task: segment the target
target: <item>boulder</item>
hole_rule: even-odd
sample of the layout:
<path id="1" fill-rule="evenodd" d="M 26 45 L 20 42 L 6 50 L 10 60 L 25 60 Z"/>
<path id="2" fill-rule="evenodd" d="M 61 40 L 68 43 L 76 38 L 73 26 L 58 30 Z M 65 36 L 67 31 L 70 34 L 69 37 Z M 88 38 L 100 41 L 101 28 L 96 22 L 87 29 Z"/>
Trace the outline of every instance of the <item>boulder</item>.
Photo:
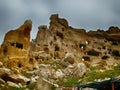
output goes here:
<path id="1" fill-rule="evenodd" d="M 68 66 L 70 64 L 74 64 L 75 63 L 75 59 L 73 58 L 75 58 L 73 53 L 67 53 L 65 56 L 65 57 L 62 62 L 64 64 L 62 65 L 67 65 Z"/>
<path id="2" fill-rule="evenodd" d="M 87 68 L 84 63 L 78 63 L 73 66 L 70 66 L 70 65 L 66 68 L 63 70 L 63 72 L 65 75 L 65 76 L 69 75 L 67 76 L 76 77 L 81 77 L 86 73 L 87 69 Z"/>
<path id="3" fill-rule="evenodd" d="M 13 82 L 9 81 L 7 81 L 6 85 L 12 87 L 20 88 L 21 87 L 17 84 Z"/>
<path id="4" fill-rule="evenodd" d="M 81 77 L 86 73 L 87 69 L 84 63 L 78 63 L 76 67 L 74 68 L 73 72 L 73 76 L 77 77 Z"/>
<path id="5" fill-rule="evenodd" d="M 12 74 L 12 71 L 10 69 L 3 67 L 4 68 L 0 68 L 0 77 L 2 77 L 4 75 L 8 75 Z"/>
<path id="6" fill-rule="evenodd" d="M 74 58 L 70 57 L 68 57 L 64 59 L 64 61 L 70 63 L 70 64 L 74 64 L 75 61 Z"/>
<path id="7" fill-rule="evenodd" d="M 37 83 L 35 89 L 36 90 L 51 90 L 51 89 L 53 85 L 53 83 L 52 83 L 47 80 L 40 77 L 37 81 Z"/>
<path id="8" fill-rule="evenodd" d="M 30 79 L 24 76 L 19 73 L 15 73 L 15 72 L 7 68 L 0 68 L 0 74 L 1 82 L 3 82 L 6 81 L 4 82 L 10 81 L 17 84 L 20 83 L 23 85 L 25 85 L 29 80 L 30 82 Z M 2 80 L 3 80 L 4 81 L 2 81 Z"/>
<path id="9" fill-rule="evenodd" d="M 55 77 L 58 78 L 62 78 L 66 75 L 61 71 L 63 70 L 58 69 L 55 73 Z"/>
<path id="10" fill-rule="evenodd" d="M 53 70 L 50 65 L 47 65 L 44 64 L 40 65 L 40 70 L 39 68 L 40 72 L 39 70 L 39 75 L 45 78 L 48 78 L 52 76 L 52 72 Z"/>
<path id="11" fill-rule="evenodd" d="M 15 75 L 11 75 L 7 77 L 11 78 L 11 80 L 15 83 L 21 83 L 22 85 L 26 85 L 28 81 L 29 83 L 30 79 L 24 76 L 19 74 L 20 75 L 13 74 Z"/>

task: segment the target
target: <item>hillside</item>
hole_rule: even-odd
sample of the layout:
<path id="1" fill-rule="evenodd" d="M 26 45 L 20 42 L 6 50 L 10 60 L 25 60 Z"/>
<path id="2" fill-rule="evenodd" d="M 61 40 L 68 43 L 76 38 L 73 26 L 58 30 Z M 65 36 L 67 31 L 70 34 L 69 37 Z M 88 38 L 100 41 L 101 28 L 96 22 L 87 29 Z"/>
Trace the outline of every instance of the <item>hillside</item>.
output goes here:
<path id="1" fill-rule="evenodd" d="M 102 30 L 91 31 L 87 32 L 86 30 L 82 29 L 77 29 L 70 26 L 69 25 L 66 19 L 62 18 L 59 18 L 59 14 L 55 14 L 50 16 L 50 24 L 48 28 L 46 25 L 40 25 L 38 28 L 38 32 L 35 39 L 33 39 L 30 43 L 30 34 L 32 27 L 32 21 L 28 20 L 16 30 L 12 30 L 7 33 L 6 34 L 3 42 L 0 49 L 0 84 L 6 84 L 11 87 L 13 85 L 18 88 L 22 88 L 24 90 L 24 88 L 28 88 L 31 90 L 29 86 L 29 85 L 33 85 L 33 87 L 37 89 L 34 90 L 40 90 L 37 88 L 43 88 L 45 84 L 42 83 L 45 82 L 47 83 L 48 88 L 50 88 L 52 83 L 59 85 L 57 86 L 66 85 L 74 85 L 77 83 L 86 83 L 95 81 L 99 80 L 103 80 L 114 77 L 118 77 L 120 74 L 120 49 L 119 51 L 120 45 L 120 30 L 118 27 L 112 26 L 106 31 Z M 48 89 L 42 89 L 45 90 L 50 90 Z"/>

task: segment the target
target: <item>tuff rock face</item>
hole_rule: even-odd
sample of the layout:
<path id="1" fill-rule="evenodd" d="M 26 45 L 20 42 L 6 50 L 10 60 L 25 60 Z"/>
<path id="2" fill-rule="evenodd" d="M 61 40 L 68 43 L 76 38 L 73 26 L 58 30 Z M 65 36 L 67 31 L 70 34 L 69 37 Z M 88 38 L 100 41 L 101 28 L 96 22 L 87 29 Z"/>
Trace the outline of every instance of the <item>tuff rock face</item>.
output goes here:
<path id="1" fill-rule="evenodd" d="M 106 65 L 114 64 L 120 62 L 115 59 L 116 55 L 113 55 L 114 51 L 117 51 L 118 53 L 118 60 L 120 51 L 116 49 L 119 47 L 120 37 L 120 30 L 118 27 L 114 27 L 112 26 L 106 31 L 101 30 L 95 31 L 91 31 L 87 32 L 83 29 L 76 29 L 69 26 L 67 20 L 66 20 L 63 18 L 59 18 L 58 14 L 53 14 L 55 15 L 51 15 L 50 20 L 50 25 L 48 29 L 47 26 L 40 26 L 39 29 L 36 39 L 34 39 L 31 43 L 31 51 L 33 52 L 30 52 L 33 57 L 39 62 L 41 63 L 41 61 L 49 61 L 53 59 L 61 59 L 62 62 L 66 57 L 66 55 L 72 54 L 72 58 L 70 62 L 68 60 L 68 63 L 73 63 L 71 64 L 80 63 L 82 62 L 85 63 L 88 67 L 95 64 L 100 64 L 100 62 L 104 62 L 104 57 L 108 57 L 106 61 L 105 60 Z"/>
<path id="2" fill-rule="evenodd" d="M 50 24 L 49 29 L 47 26 L 43 25 L 38 28 L 39 29 L 36 37 L 31 43 L 30 54 L 30 58 L 38 62 L 38 64 L 46 64 L 51 66 L 47 67 L 39 67 L 41 71 L 41 75 L 45 78 L 51 78 L 52 82 L 55 82 L 58 78 L 66 78 L 67 75 L 71 77 L 81 77 L 85 75 L 88 67 L 88 69 L 91 67 L 98 66 L 103 67 L 108 69 L 109 67 L 120 64 L 120 50 L 118 49 L 120 46 L 120 29 L 117 27 L 112 26 L 107 30 L 106 31 L 102 30 L 92 31 L 86 32 L 86 30 L 73 28 L 70 26 L 68 24 L 67 20 L 66 20 L 63 18 L 59 18 L 58 14 L 53 14 L 55 15 L 51 15 L 50 20 Z M 46 73 L 42 73 L 45 69 Z M 78 67 L 79 62 L 81 66 L 79 67 Z M 59 76 L 58 74 L 59 72 Z"/>
<path id="3" fill-rule="evenodd" d="M 30 84 L 34 84 L 34 88 L 29 90 L 39 90 L 40 88 L 46 90 L 51 90 L 52 86 L 56 84 L 62 85 L 62 82 L 67 82 L 67 79 L 72 78 L 78 78 L 82 77 L 83 79 L 86 74 L 87 76 L 87 72 L 91 71 L 90 67 L 100 66 L 100 69 L 95 71 L 96 73 L 99 72 L 111 69 L 111 66 L 116 66 L 120 64 L 120 49 L 119 51 L 120 43 L 120 29 L 117 27 L 111 26 L 107 31 L 101 30 L 85 32 L 87 31 L 83 29 L 77 29 L 70 26 L 69 25 L 66 19 L 62 18 L 60 18 L 58 14 L 55 14 L 50 16 L 50 25 L 48 28 L 46 25 L 42 25 L 38 27 L 38 32 L 36 38 L 32 40 L 31 44 L 30 41 L 30 34 L 32 26 L 32 21 L 28 20 L 16 30 L 12 30 L 7 33 L 6 34 L 3 42 L 0 49 L 0 83 L 10 86 L 20 87 L 24 86 L 24 87 Z M 104 70 L 100 70 L 103 69 L 104 67 Z M 55 86 L 58 87 L 58 85 Z"/>
<path id="4" fill-rule="evenodd" d="M 68 22 L 65 19 L 59 18 L 57 14 L 50 16 L 50 25 L 48 29 L 46 26 L 40 26 L 39 29 L 36 39 L 32 41 L 31 46 L 31 51 L 34 52 L 39 52 L 37 51 L 42 52 L 43 50 L 43 53 L 47 54 L 48 57 L 47 58 L 48 60 L 52 58 L 56 59 L 60 59 L 64 58 L 67 53 L 77 54 L 76 58 L 75 56 L 76 59 L 78 55 L 77 52 L 81 51 L 76 49 L 81 49 L 79 47 L 80 40 L 81 42 L 83 38 L 80 38 L 84 36 L 85 32 L 85 30 L 81 29 L 73 29 L 73 28 L 68 26 Z M 40 57 L 40 59 L 38 56 L 38 59 L 44 60 L 45 56 L 44 58 Z"/>
<path id="5" fill-rule="evenodd" d="M 30 20 L 26 20 L 23 25 L 22 25 L 18 28 L 15 30 L 11 30 L 8 32 L 6 34 L 4 38 L 4 40 L 1 46 L 0 53 L 0 61 L 3 62 L 4 66 L 11 68 L 14 67 L 20 67 L 18 68 L 26 67 L 26 64 L 27 66 L 29 62 L 28 51 L 29 53 L 30 41 L 30 34 L 32 27 L 32 21 Z"/>

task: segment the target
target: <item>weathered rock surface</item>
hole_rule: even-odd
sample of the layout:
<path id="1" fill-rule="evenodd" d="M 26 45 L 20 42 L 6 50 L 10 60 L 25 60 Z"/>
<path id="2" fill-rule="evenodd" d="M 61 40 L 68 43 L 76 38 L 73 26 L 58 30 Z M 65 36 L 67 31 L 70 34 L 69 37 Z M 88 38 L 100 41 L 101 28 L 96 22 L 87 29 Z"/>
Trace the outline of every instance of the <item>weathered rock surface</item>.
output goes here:
<path id="1" fill-rule="evenodd" d="M 43 78 L 39 78 L 37 81 L 37 84 L 35 88 L 37 89 L 35 90 L 51 90 L 52 88 L 52 83 L 49 82 Z"/>
<path id="2" fill-rule="evenodd" d="M 0 49 L 0 60 L 3 64 L 4 66 L 9 68 L 16 67 L 20 68 L 27 67 L 27 66 L 29 63 L 29 58 L 28 56 L 30 44 L 30 34 L 32 26 L 32 21 L 30 20 L 26 20 L 23 25 L 22 25 L 18 28 L 15 30 L 10 30 L 10 31 L 6 33 L 5 37 Z"/>
<path id="3" fill-rule="evenodd" d="M 88 32 L 88 36 L 89 34 L 90 36 L 102 39 L 105 39 L 109 41 L 120 41 L 120 29 L 117 27 L 112 26 L 110 27 L 109 28 L 107 31 L 102 30 L 92 31 Z"/>
<path id="4" fill-rule="evenodd" d="M 33 41 L 32 39 L 30 50 L 30 58 L 38 62 L 38 64 L 44 63 L 43 67 L 39 66 L 40 70 L 40 74 L 43 75 L 41 76 L 47 79 L 49 78 L 51 82 L 56 82 L 57 79 L 65 79 L 67 75 L 68 76 L 77 77 L 81 77 L 86 73 L 87 69 L 88 68 L 93 65 L 103 66 L 104 67 L 117 64 L 120 64 L 120 50 L 117 49 L 120 47 L 120 30 L 118 27 L 114 27 L 112 26 L 106 31 L 102 30 L 92 31 L 87 32 L 83 29 L 78 29 L 72 28 L 64 18 L 59 18 L 58 14 L 53 14 L 55 15 L 51 15 L 50 20 L 50 26 L 48 27 L 44 25 L 40 26 L 36 37 Z M 49 65 L 50 66 L 45 66 L 45 65 Z"/>
<path id="5" fill-rule="evenodd" d="M 118 27 L 114 27 L 112 26 L 106 31 L 101 30 L 95 31 L 91 31 L 87 32 L 83 29 L 76 29 L 69 26 L 67 20 L 66 20 L 63 18 L 59 18 L 58 14 L 53 14 L 55 15 L 51 15 L 50 20 L 50 25 L 48 29 L 47 26 L 44 25 L 39 27 L 39 31 L 38 31 L 36 39 L 34 39 L 31 43 L 31 47 L 30 52 L 31 57 L 38 61 L 40 63 L 44 61 L 46 61 L 50 62 L 53 58 L 56 59 L 61 59 L 62 63 L 67 65 L 69 64 L 80 63 L 82 62 L 86 64 L 87 63 L 91 64 L 98 63 L 102 61 L 102 57 L 107 56 L 109 57 L 108 60 L 112 57 L 115 59 L 111 59 L 116 63 L 118 63 L 118 61 L 113 57 L 117 55 L 119 59 L 119 54 L 116 54 L 120 52 L 120 51 L 116 49 L 120 46 L 120 30 Z M 65 57 L 67 53 L 72 53 L 74 56 L 74 58 L 65 58 Z M 83 60 L 83 59 L 85 56 L 89 58 L 89 60 Z M 117 52 L 113 52 L 117 50 Z M 65 61 L 67 62 L 62 62 Z"/>
<path id="6" fill-rule="evenodd" d="M 30 34 L 32 26 L 32 21 L 30 20 L 25 21 L 25 23 L 18 28 L 19 29 L 9 31 L 5 36 L 4 40 L 0 48 L 0 83 L 3 84 L 5 83 L 9 86 L 13 86 L 18 88 L 22 86 L 31 84 L 32 83 L 36 83 L 36 90 L 50 90 L 50 88 L 52 88 L 53 83 L 60 83 L 59 80 L 65 81 L 67 78 L 72 77 L 78 78 L 83 77 L 86 73 L 88 68 L 92 66 L 101 66 L 106 68 L 107 67 L 116 65 L 120 64 L 120 50 L 118 49 L 120 46 L 120 29 L 117 27 L 112 26 L 106 31 L 102 30 L 92 31 L 87 32 L 83 29 L 77 29 L 70 26 L 69 25 L 66 19 L 62 18 L 59 18 L 59 14 L 55 14 L 50 16 L 50 25 L 48 28 L 46 25 L 42 25 L 38 27 L 38 32 L 36 38 L 32 40 L 31 44 L 30 41 Z M 32 71 L 26 71 L 28 70 L 34 70 Z"/>
<path id="7" fill-rule="evenodd" d="M 14 83 L 10 81 L 9 81 L 5 84 L 7 84 L 7 86 L 15 87 L 19 88 L 20 86 L 15 83 Z"/>

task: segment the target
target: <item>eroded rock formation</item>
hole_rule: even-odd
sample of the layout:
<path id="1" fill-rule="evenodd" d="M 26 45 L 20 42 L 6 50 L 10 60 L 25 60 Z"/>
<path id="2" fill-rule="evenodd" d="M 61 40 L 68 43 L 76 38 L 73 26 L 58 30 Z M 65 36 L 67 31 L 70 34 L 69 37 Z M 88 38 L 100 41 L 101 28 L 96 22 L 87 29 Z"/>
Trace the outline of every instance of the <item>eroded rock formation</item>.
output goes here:
<path id="1" fill-rule="evenodd" d="M 28 65 L 29 61 L 28 52 L 29 54 L 30 40 L 30 34 L 32 27 L 32 21 L 30 20 L 26 20 L 23 25 L 22 25 L 18 28 L 15 30 L 11 30 L 8 32 L 6 34 L 4 38 L 4 40 L 1 46 L 0 53 L 0 61 L 3 62 L 4 66 L 11 68 L 14 67 L 20 67 L 18 68 L 26 67 Z"/>
<path id="2" fill-rule="evenodd" d="M 101 30 L 85 32 L 87 31 L 83 29 L 77 29 L 70 26 L 69 25 L 66 19 L 62 18 L 60 18 L 58 14 L 55 14 L 50 16 L 50 25 L 48 28 L 46 25 L 42 25 L 38 27 L 38 32 L 36 38 L 32 40 L 31 44 L 30 41 L 30 34 L 32 26 L 32 21 L 28 20 L 16 30 L 12 30 L 7 33 L 6 34 L 3 42 L 0 49 L 0 83 L 5 84 L 6 82 L 8 86 L 11 86 L 20 87 L 19 83 L 24 86 L 25 85 L 30 84 L 34 82 L 37 82 L 36 90 L 38 88 L 43 88 L 43 86 L 46 86 L 48 90 L 53 86 L 53 83 L 58 83 L 56 84 L 62 85 L 62 82 L 66 82 L 68 78 L 78 78 L 83 77 L 87 74 L 86 73 L 90 71 L 90 67 L 98 66 L 102 67 L 103 71 L 104 71 L 111 68 L 108 67 L 115 66 L 116 66 L 120 64 L 120 49 L 119 51 L 120 43 L 120 29 L 117 27 L 111 26 L 107 31 Z M 27 70 L 34 70 L 32 71 L 26 71 Z M 96 72 L 100 72 L 100 70 L 98 71 L 94 71 Z M 20 71 L 20 70 L 24 70 L 24 71 Z M 5 79 L 7 78 L 8 80 Z"/>
<path id="3" fill-rule="evenodd" d="M 67 20 L 64 19 L 59 17 L 58 14 L 53 14 L 55 15 L 51 15 L 50 20 L 50 24 L 49 29 L 47 26 L 43 25 L 38 28 L 39 30 L 36 37 L 31 43 L 30 54 L 31 58 L 38 62 L 39 64 L 44 63 L 50 64 L 51 62 L 55 62 L 59 64 L 65 71 L 66 69 L 64 68 L 74 67 L 75 69 L 78 63 L 83 63 L 88 68 L 92 66 L 99 66 L 108 67 L 111 65 L 113 65 L 120 64 L 120 60 L 119 62 L 120 56 L 120 50 L 118 50 L 118 49 L 120 45 L 120 29 L 117 27 L 111 26 L 107 31 L 101 30 L 85 32 L 87 31 L 83 29 L 77 29 L 70 26 L 68 24 Z M 84 75 L 83 73 L 81 76 Z"/>
<path id="4" fill-rule="evenodd" d="M 36 39 L 32 41 L 31 46 L 31 51 L 34 52 L 38 52 L 38 53 L 42 52 L 41 55 L 42 53 L 47 54 L 46 56 L 48 56 L 48 60 L 53 58 L 56 59 L 60 59 L 64 58 L 67 53 L 71 53 L 76 54 L 75 58 L 77 58 L 76 62 L 79 59 L 76 57 L 80 55 L 76 53 L 80 51 L 79 48 L 80 50 L 79 44 L 85 42 L 83 41 L 87 38 L 83 35 L 86 34 L 84 29 L 75 29 L 69 26 L 67 20 L 66 20 L 62 18 L 58 18 L 60 17 L 56 14 L 50 17 L 50 25 L 48 29 L 45 25 L 44 27 L 44 25 L 39 27 L 39 29 Z M 41 57 L 39 53 L 39 56 L 36 58 L 41 60 L 38 61 L 45 60 L 43 59 L 45 58 L 46 58 L 45 55 L 43 55 L 45 57 Z"/>

